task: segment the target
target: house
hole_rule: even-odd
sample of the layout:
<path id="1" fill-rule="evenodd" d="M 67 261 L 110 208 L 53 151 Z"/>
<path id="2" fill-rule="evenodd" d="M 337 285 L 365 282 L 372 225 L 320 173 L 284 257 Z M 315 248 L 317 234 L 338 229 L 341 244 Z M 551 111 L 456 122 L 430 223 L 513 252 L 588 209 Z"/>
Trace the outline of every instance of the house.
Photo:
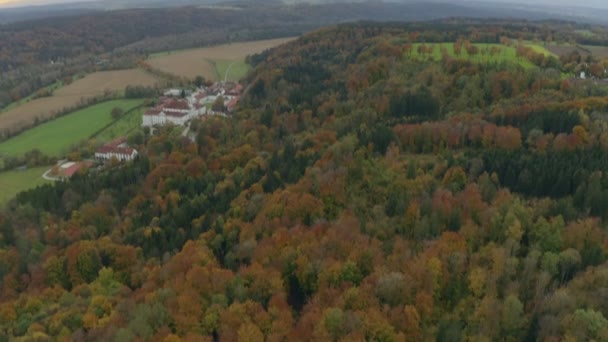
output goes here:
<path id="1" fill-rule="evenodd" d="M 103 161 L 108 161 L 114 159 L 121 161 L 130 161 L 136 158 L 138 154 L 137 150 L 134 149 L 128 146 L 125 138 L 121 138 L 113 141 L 104 145 L 98 149 L 95 153 L 95 159 Z"/>
<path id="2" fill-rule="evenodd" d="M 169 90 L 165 91 L 163 95 L 169 97 L 180 97 L 182 93 L 182 90 L 180 89 L 167 89 Z"/>
<path id="3" fill-rule="evenodd" d="M 230 113 L 234 112 L 234 110 L 239 100 L 239 96 L 235 96 L 226 103 L 226 108 Z"/>

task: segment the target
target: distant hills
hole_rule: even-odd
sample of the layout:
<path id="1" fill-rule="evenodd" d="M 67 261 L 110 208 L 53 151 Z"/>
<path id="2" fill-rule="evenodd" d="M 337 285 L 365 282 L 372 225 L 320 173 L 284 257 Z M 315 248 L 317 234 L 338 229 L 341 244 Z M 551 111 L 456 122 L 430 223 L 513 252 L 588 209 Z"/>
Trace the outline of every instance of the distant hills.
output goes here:
<path id="1" fill-rule="evenodd" d="M 308 4 L 315 6 L 334 6 L 338 4 L 344 6 L 344 15 L 340 20 L 399 20 L 410 21 L 436 19 L 450 17 L 503 18 L 513 18 L 535 20 L 554 19 L 601 24 L 608 24 L 608 10 L 602 2 L 592 1 L 585 4 L 589 6 L 595 6 L 599 8 L 593 8 L 560 2 L 556 5 L 552 5 L 548 2 L 535 2 L 531 4 L 524 4 L 497 2 L 488 0 L 464 1 L 456 2 L 442 0 L 420 1 L 371 1 L 313 0 L 309 1 L 291 0 L 280 1 L 276 0 L 174 0 L 169 2 L 164 0 L 106 0 L 102 1 L 87 1 L 48 5 L 32 6 L 13 8 L 0 8 L 0 24 L 48 17 L 67 16 L 100 11 L 116 10 L 132 8 L 159 8 L 189 6 L 237 6 L 246 8 L 252 6 L 262 5 L 267 6 L 300 6 Z M 364 13 L 356 13 L 360 7 L 370 11 L 368 16 Z M 378 17 L 378 13 L 383 13 L 385 17 Z"/>

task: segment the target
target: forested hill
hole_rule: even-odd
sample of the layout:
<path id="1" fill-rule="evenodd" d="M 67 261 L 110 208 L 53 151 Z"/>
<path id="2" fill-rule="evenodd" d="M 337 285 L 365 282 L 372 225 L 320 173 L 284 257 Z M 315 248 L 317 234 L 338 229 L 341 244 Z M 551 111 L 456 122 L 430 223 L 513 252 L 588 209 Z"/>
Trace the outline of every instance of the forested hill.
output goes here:
<path id="1" fill-rule="evenodd" d="M 572 55 L 558 58 L 517 37 L 535 33 L 519 24 L 499 26 L 453 22 L 449 29 L 393 24 L 352 24 L 318 30 L 286 45 L 249 59 L 256 67 L 247 79 L 247 93 L 233 118 L 210 118 L 192 125 L 195 141 L 182 137 L 179 130 L 163 129 L 140 146 L 140 159 L 130 164 L 76 176 L 70 181 L 20 194 L 0 216 L 0 335 L 28 339 L 146 341 L 315 341 L 608 340 L 608 233 L 606 229 L 608 206 L 608 92 L 602 82 L 575 80 L 562 76 L 571 70 L 602 64 L 601 60 Z"/>

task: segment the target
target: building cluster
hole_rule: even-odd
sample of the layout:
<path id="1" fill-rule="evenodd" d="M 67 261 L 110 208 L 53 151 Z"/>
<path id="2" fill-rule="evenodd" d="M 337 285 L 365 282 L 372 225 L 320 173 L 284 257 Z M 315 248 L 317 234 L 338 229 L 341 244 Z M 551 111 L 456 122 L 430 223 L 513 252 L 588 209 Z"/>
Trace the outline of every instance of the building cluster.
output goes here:
<path id="1" fill-rule="evenodd" d="M 144 113 L 142 126 L 151 127 L 170 124 L 182 126 L 186 126 L 188 121 L 199 118 L 203 120 L 211 116 L 227 116 L 233 112 L 241 96 L 242 85 L 234 83 L 216 83 L 210 86 L 200 88 L 193 92 L 179 89 L 170 89 L 165 92 L 155 107 L 149 109 Z M 126 136 L 107 143 L 95 150 L 95 160 L 99 163 L 114 161 L 122 162 L 131 161 L 137 158 L 138 154 L 137 150 L 128 145 Z M 45 179 L 57 181 L 69 179 L 78 172 L 91 168 L 94 164 L 94 160 L 76 162 L 68 161 L 62 161 L 42 175 Z"/>
<path id="2" fill-rule="evenodd" d="M 143 114 L 142 127 L 151 127 L 169 124 L 184 126 L 191 120 L 200 117 L 214 115 L 226 116 L 234 111 L 235 107 L 239 100 L 243 88 L 240 84 L 228 82 L 226 83 L 222 82 L 207 86 L 202 87 L 193 92 L 188 92 L 178 89 L 168 89 L 159 100 L 157 105 L 149 109 Z"/>

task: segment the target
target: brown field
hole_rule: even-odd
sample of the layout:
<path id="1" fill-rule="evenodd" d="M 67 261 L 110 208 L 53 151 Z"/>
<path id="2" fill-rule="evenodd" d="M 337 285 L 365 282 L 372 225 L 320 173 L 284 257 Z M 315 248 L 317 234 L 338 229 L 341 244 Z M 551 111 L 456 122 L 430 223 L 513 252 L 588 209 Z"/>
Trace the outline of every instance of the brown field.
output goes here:
<path id="1" fill-rule="evenodd" d="M 116 71 L 98 72 L 88 75 L 81 79 L 75 81 L 71 84 L 57 89 L 51 97 L 41 98 L 30 101 L 13 109 L 0 113 L 0 129 L 17 129 L 32 123 L 36 118 L 45 119 L 53 116 L 58 112 L 66 108 L 74 107 L 83 101 L 84 99 L 103 94 L 106 90 L 112 92 L 123 91 L 127 85 L 135 85 L 152 86 L 156 84 L 158 80 L 154 77 L 140 69 L 129 69 Z"/>
<path id="2" fill-rule="evenodd" d="M 265 40 L 221 45 L 210 47 L 160 54 L 147 60 L 152 67 L 167 73 L 186 78 L 193 78 L 200 75 L 206 78 L 215 80 L 217 77 L 215 69 L 209 60 L 244 60 L 247 55 L 255 54 L 290 41 L 296 38 L 283 38 L 281 39 Z"/>
<path id="3" fill-rule="evenodd" d="M 582 56 L 585 56 L 589 54 L 585 51 L 573 45 L 556 45 L 550 44 L 545 46 L 546 49 L 559 56 L 567 55 L 574 51 L 578 51 Z"/>
<path id="4" fill-rule="evenodd" d="M 600 46 L 582 46 L 582 47 L 570 45 L 547 45 L 546 48 L 559 56 L 566 55 L 574 51 L 578 51 L 581 56 L 585 57 L 589 55 L 590 52 L 592 56 L 599 58 L 608 58 L 608 47 Z"/>
<path id="5" fill-rule="evenodd" d="M 584 46 L 582 47 L 590 51 L 593 56 L 599 58 L 608 58 L 608 47 L 602 46 Z"/>

